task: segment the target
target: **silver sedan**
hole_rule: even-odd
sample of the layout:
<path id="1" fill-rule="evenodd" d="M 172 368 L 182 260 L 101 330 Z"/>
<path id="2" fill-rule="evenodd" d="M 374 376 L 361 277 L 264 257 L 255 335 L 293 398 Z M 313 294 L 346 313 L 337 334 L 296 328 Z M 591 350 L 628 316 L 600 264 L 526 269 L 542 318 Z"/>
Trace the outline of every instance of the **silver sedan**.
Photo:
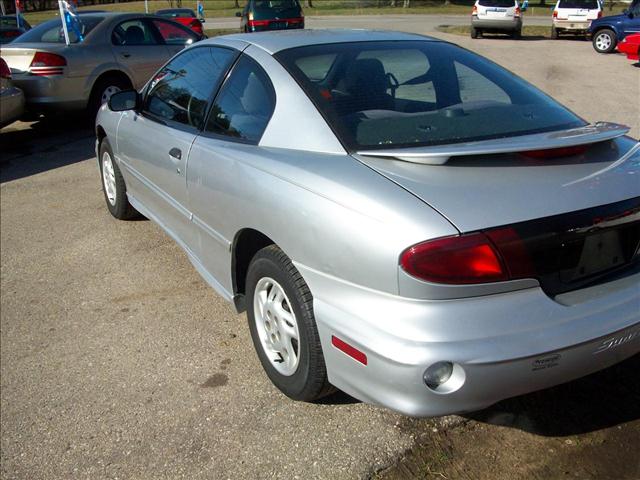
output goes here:
<path id="1" fill-rule="evenodd" d="M 611 123 L 589 124 L 527 83 L 492 62 L 449 43 L 407 33 L 312 30 L 219 37 L 186 49 L 162 67 L 142 90 L 116 93 L 98 114 L 96 148 L 107 209 L 119 220 L 141 214 L 155 221 L 184 249 L 194 266 L 218 293 L 248 313 L 249 327 L 259 359 L 273 384 L 292 399 L 313 401 L 338 388 L 359 399 L 415 416 L 431 416 L 480 409 L 504 398 L 548 387 L 602 369 L 640 351 L 640 144 L 625 135 L 629 128 Z"/>
<path id="2" fill-rule="evenodd" d="M 79 15 L 76 28 L 69 31 L 71 45 L 67 47 L 61 22 L 59 18 L 41 24 L 22 35 L 10 44 L 3 46 L 0 53 L 11 69 L 14 83 L 25 92 L 28 109 L 38 112 L 81 110 L 87 108 L 93 113 L 116 91 L 132 88 L 140 88 L 159 67 L 184 47 L 199 40 L 201 36 L 174 22 L 160 17 L 137 14 L 92 13 Z"/>

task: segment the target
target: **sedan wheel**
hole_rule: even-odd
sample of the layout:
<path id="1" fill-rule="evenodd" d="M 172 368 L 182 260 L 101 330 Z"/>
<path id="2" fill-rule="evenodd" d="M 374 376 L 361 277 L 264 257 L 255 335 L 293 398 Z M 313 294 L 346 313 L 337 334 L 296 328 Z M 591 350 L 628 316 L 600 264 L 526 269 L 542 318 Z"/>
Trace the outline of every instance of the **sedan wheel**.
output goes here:
<path id="1" fill-rule="evenodd" d="M 108 210 L 115 218 L 123 220 L 132 218 L 138 215 L 137 211 L 132 207 L 128 200 L 126 192 L 126 186 L 119 168 L 114 159 L 114 154 L 106 137 L 100 142 L 99 157 L 103 191 Z"/>
<path id="2" fill-rule="evenodd" d="M 103 185 L 106 197 L 108 202 L 114 207 L 116 203 L 116 182 L 112 158 L 111 157 L 109 151 L 104 151 L 102 157 L 102 171 Z"/>
<path id="3" fill-rule="evenodd" d="M 328 381 L 325 362 L 313 311 L 313 298 L 305 281 L 291 261 L 276 245 L 270 245 L 257 252 L 250 263 L 246 279 L 246 291 L 250 302 L 247 314 L 253 343 L 263 368 L 274 385 L 286 395 L 295 400 L 311 401 L 321 398 L 334 390 Z"/>
<path id="4" fill-rule="evenodd" d="M 108 102 L 111 96 L 121 90 L 122 89 L 117 86 L 113 85 L 110 85 L 105 88 L 102 93 L 101 98 L 101 105 Z"/>

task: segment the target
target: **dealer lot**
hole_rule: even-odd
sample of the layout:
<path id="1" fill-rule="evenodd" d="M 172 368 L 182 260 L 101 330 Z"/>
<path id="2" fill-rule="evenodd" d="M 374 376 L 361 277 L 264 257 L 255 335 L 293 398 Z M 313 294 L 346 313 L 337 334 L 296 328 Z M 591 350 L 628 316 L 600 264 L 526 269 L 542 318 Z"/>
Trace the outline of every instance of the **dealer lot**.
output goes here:
<path id="1" fill-rule="evenodd" d="M 358 403 L 340 394 L 319 405 L 295 403 L 282 396 L 267 380 L 254 353 L 244 315 L 238 315 L 203 282 L 179 248 L 150 221 L 117 222 L 106 212 L 93 151 L 93 132 L 75 121 L 18 124 L 3 130 L 1 166 L 1 336 L 2 478 L 282 478 L 358 478 L 385 466 L 435 427 L 441 429 L 446 421 L 412 421 L 391 412 Z M 535 84 L 590 121 L 605 120 L 628 124 L 635 139 L 640 135 L 640 86 L 637 69 L 622 56 L 595 55 L 588 41 L 514 41 L 502 39 L 476 40 L 440 35 L 495 60 Z M 638 440 L 640 412 L 632 410 L 639 388 L 620 390 L 623 414 L 593 428 L 623 426 L 627 441 Z M 399 24 L 396 28 L 420 32 L 418 24 Z M 619 367 L 631 375 L 636 364 L 631 361 Z M 635 473 L 632 464 L 622 475 Z M 544 448 L 538 441 L 531 448 Z"/>

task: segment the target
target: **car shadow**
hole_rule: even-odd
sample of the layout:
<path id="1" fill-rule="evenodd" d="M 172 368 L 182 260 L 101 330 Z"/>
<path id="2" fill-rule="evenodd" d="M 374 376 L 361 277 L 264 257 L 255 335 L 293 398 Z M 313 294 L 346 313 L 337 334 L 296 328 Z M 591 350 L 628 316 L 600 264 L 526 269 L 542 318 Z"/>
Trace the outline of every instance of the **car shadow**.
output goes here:
<path id="1" fill-rule="evenodd" d="M 563 385 L 502 401 L 484 410 L 463 415 L 468 419 L 484 423 L 515 428 L 534 434 L 544 436 L 566 436 L 586 433 L 603 429 L 640 419 L 640 355 L 637 355 L 612 367 Z"/>
<path id="2" fill-rule="evenodd" d="M 540 35 L 523 35 L 518 39 L 513 38 L 508 35 L 500 34 L 484 34 L 483 32 L 481 39 L 488 40 L 503 40 L 526 41 L 532 41 L 549 40 L 551 38 Z"/>
<path id="3" fill-rule="evenodd" d="M 0 130 L 0 183 L 11 181 L 82 161 L 95 156 L 93 122 L 82 116 L 61 115 L 61 116 L 42 117 L 32 122 L 22 123 L 15 123 Z"/>

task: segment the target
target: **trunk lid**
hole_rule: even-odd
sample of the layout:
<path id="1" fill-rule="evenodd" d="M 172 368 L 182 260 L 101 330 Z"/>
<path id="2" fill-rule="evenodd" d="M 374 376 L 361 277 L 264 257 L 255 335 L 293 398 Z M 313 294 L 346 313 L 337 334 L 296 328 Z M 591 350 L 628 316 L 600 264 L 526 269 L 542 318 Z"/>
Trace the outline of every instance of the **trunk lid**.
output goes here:
<path id="1" fill-rule="evenodd" d="M 52 53 L 64 56 L 64 50 L 69 47 L 56 43 L 14 43 L 2 47 L 1 56 L 6 62 L 13 73 L 23 73 L 28 71 L 36 51 Z"/>
<path id="2" fill-rule="evenodd" d="M 445 165 L 428 165 L 399 160 L 356 154 L 356 158 L 436 209 L 463 233 L 571 212 L 617 202 L 640 196 L 640 144 L 627 137 L 622 137 L 590 145 L 586 153 L 572 157 L 545 159 L 531 159 L 516 153 L 489 155 L 463 156 L 449 159 Z"/>

